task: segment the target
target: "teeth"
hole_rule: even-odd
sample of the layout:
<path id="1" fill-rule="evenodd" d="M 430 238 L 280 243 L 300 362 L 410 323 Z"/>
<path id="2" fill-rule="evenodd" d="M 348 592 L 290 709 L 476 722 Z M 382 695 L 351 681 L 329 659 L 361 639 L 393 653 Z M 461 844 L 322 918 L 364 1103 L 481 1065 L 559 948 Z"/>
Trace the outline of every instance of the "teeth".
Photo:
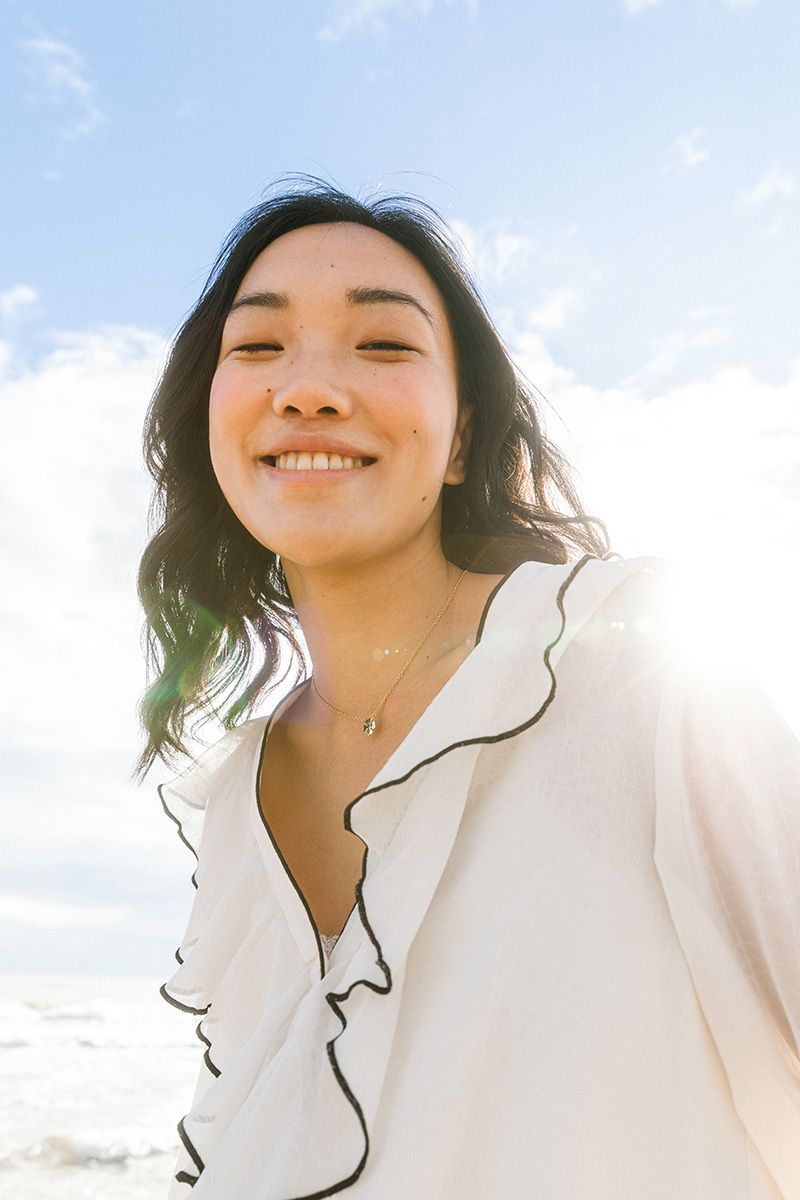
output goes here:
<path id="1" fill-rule="evenodd" d="M 288 452 L 277 456 L 274 460 L 274 467 L 283 470 L 348 470 L 360 468 L 364 465 L 363 459 L 359 457 L 353 458 L 336 453 L 318 452 Z"/>

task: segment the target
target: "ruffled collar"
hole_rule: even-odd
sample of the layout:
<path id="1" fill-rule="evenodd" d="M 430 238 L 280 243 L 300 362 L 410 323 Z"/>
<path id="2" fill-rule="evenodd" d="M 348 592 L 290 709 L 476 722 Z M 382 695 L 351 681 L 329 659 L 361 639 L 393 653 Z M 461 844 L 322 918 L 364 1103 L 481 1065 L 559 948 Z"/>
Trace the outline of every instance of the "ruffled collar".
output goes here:
<path id="1" fill-rule="evenodd" d="M 365 791 L 346 808 L 345 824 L 365 842 L 364 871 L 357 888 L 356 907 L 339 940 L 328 971 L 312 918 L 261 818 L 256 787 L 267 723 L 253 721 L 235 743 L 240 779 L 249 778 L 251 827 L 261 850 L 265 870 L 305 964 L 303 994 L 286 1026 L 278 1055 L 266 1060 L 257 1084 L 242 1084 L 242 1071 L 223 1069 L 183 1123 L 184 1143 L 204 1166 L 196 1182 L 198 1197 L 219 1198 L 236 1171 L 237 1138 L 231 1131 L 260 1131 L 254 1153 L 263 1166 L 254 1177 L 269 1181 L 270 1196 L 310 1200 L 347 1190 L 360 1176 L 368 1159 L 370 1130 L 375 1120 L 401 1002 L 407 956 L 451 855 L 480 751 L 484 746 L 515 737 L 541 720 L 557 696 L 557 665 L 561 654 L 611 591 L 628 575 L 649 567 L 648 561 L 608 562 L 589 557 L 565 565 L 523 564 L 500 584 L 487 604 L 476 645 Z M 180 791 L 196 814 L 223 767 L 215 759 L 215 769 L 181 781 Z M 297 1111 L 298 1095 L 305 1096 L 302 1121 L 288 1122 L 287 1114 Z M 226 994 L 237 994 L 234 980 Z"/>

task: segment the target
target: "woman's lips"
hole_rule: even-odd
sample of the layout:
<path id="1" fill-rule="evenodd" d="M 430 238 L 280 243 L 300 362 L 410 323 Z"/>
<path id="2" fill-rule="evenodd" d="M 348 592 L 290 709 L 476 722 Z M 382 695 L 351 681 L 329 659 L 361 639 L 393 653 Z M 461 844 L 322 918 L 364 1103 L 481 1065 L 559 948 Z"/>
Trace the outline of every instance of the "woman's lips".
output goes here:
<path id="1" fill-rule="evenodd" d="M 332 452 L 290 452 L 275 456 L 264 455 L 260 460 L 261 466 L 272 480 L 280 480 L 282 484 L 323 484 L 352 479 L 368 470 L 377 460 L 371 457 L 363 456 L 352 457 Z"/>

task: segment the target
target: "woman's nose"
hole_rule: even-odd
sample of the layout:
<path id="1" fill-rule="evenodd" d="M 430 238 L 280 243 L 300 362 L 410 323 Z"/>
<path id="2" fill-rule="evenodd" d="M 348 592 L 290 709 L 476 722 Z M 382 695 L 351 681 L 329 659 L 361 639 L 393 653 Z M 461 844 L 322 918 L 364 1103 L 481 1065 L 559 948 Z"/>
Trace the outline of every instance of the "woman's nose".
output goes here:
<path id="1" fill-rule="evenodd" d="M 290 369 L 288 376 L 276 389 L 273 395 L 273 411 L 280 416 L 298 415 L 308 419 L 323 415 L 346 417 L 352 413 L 353 405 L 348 390 L 335 382 L 330 367 L 323 363 L 306 361 L 293 364 L 297 369 Z"/>

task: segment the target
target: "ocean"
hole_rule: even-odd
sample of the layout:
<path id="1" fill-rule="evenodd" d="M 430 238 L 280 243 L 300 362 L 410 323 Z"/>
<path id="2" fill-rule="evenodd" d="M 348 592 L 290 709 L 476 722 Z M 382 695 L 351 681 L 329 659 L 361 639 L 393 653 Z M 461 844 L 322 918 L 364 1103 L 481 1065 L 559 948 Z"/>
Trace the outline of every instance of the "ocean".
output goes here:
<path id="1" fill-rule="evenodd" d="M 164 1003 L 158 992 L 161 981 L 116 978 L 0 976 L 0 1200 L 165 1200 L 177 1150 L 176 1123 L 190 1107 L 202 1049 L 194 1034 L 196 1020 Z"/>

